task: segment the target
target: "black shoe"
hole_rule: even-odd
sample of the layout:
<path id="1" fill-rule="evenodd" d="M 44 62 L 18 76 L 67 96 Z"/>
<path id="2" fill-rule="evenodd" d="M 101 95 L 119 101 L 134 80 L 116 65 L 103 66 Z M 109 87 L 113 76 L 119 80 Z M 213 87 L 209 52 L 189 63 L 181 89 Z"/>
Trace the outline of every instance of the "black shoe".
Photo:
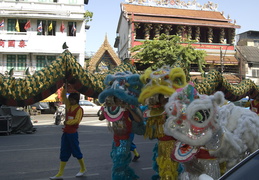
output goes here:
<path id="1" fill-rule="evenodd" d="M 140 157 L 140 155 L 138 156 L 134 156 L 134 159 L 133 157 L 132 162 L 136 162 Z"/>

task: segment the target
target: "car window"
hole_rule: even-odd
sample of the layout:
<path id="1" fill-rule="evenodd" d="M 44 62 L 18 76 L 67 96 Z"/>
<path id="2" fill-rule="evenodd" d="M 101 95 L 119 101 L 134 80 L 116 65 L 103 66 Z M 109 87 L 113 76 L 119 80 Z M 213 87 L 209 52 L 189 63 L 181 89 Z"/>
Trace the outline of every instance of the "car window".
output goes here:
<path id="1" fill-rule="evenodd" d="M 224 175 L 219 179 L 221 180 L 258 180 L 259 174 L 258 168 L 259 166 L 259 151 L 257 151 L 257 152 L 251 155 L 229 171 Z"/>
<path id="2" fill-rule="evenodd" d="M 93 104 L 91 102 L 87 101 L 81 101 L 80 100 L 79 105 L 84 106 L 93 106 Z"/>

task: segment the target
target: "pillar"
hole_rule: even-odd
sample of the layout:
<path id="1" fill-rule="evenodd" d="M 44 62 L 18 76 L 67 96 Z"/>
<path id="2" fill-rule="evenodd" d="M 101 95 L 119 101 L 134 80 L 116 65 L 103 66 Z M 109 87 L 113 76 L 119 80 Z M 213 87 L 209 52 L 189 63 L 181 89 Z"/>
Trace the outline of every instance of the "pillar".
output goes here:
<path id="1" fill-rule="evenodd" d="M 195 32 L 195 40 L 198 42 L 200 42 L 200 27 L 197 26 Z"/>
<path id="2" fill-rule="evenodd" d="M 136 38 L 136 33 L 137 29 L 141 28 L 140 27 L 140 23 L 134 23 L 134 27 L 133 36 L 134 41 Z"/>
<path id="3" fill-rule="evenodd" d="M 190 40 L 192 39 L 192 28 L 193 27 L 189 26 L 187 28 L 187 39 Z"/>
<path id="4" fill-rule="evenodd" d="M 213 29 L 210 27 L 208 27 L 208 42 L 211 43 L 213 42 Z"/>
<path id="5" fill-rule="evenodd" d="M 172 31 L 173 30 L 172 25 L 164 25 L 164 32 L 166 35 L 170 35 L 170 31 Z"/>
<path id="6" fill-rule="evenodd" d="M 225 32 L 224 28 L 220 28 L 220 43 L 224 43 L 225 37 Z"/>
<path id="7" fill-rule="evenodd" d="M 160 32 L 163 28 L 162 29 L 162 24 L 156 24 L 154 25 L 155 33 L 155 38 L 158 38 L 160 36 Z"/>
<path id="8" fill-rule="evenodd" d="M 145 36 L 145 40 L 149 40 L 150 36 L 150 31 L 152 28 L 152 24 L 145 24 L 144 27 Z"/>
<path id="9" fill-rule="evenodd" d="M 234 28 L 229 30 L 232 32 L 230 32 L 230 36 L 231 40 L 230 38 L 230 44 L 234 44 L 235 42 L 235 38 L 236 32 L 235 34 L 235 29 Z"/>

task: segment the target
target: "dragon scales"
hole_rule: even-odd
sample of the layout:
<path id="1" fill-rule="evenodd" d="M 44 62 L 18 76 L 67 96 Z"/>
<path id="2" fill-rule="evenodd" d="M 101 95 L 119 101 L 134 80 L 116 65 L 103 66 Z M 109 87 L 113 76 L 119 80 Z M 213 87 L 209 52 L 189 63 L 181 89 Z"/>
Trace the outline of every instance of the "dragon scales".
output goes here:
<path id="1" fill-rule="evenodd" d="M 83 69 L 81 65 L 77 62 L 74 56 L 66 49 L 60 56 L 49 65 L 38 71 L 37 71 L 32 75 L 28 75 L 24 78 L 17 78 L 1 75 L 0 76 L 0 100 L 1 104 L 12 106 L 24 106 L 32 104 L 40 101 L 46 98 L 57 91 L 66 81 L 75 89 L 82 94 L 90 97 L 97 98 L 99 94 L 104 88 L 103 82 L 107 74 L 111 74 L 115 72 L 121 71 L 127 71 L 136 72 L 136 69 L 130 63 L 125 63 L 105 73 L 101 74 L 95 74 Z"/>
<path id="2" fill-rule="evenodd" d="M 66 80 L 79 92 L 90 97 L 97 98 L 99 94 L 104 88 L 103 81 L 108 74 L 112 74 L 116 72 L 130 71 L 133 73 L 137 72 L 136 68 L 129 63 L 124 63 L 116 68 L 105 73 L 101 74 L 95 74 L 83 69 L 72 54 L 66 49 L 55 61 L 41 70 L 37 71 L 32 75 L 28 75 L 24 78 L 18 78 L 18 79 L 0 74 L 0 102 L 5 105 L 18 106 L 26 106 L 42 100 L 54 93 L 61 87 Z M 231 84 L 222 76 L 220 72 L 213 70 L 207 74 L 202 83 L 196 83 L 195 87 L 200 94 L 205 94 L 210 95 L 217 91 L 223 91 L 226 99 L 232 101 L 236 101 L 246 96 L 253 98 L 259 93 L 259 89 L 252 80 L 244 80 L 236 85 Z"/>

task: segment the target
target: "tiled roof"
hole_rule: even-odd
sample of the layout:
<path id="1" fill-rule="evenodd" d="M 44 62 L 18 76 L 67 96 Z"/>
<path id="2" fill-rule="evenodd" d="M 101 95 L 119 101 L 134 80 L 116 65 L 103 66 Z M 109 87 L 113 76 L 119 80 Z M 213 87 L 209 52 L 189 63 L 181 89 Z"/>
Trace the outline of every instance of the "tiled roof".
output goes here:
<path id="1" fill-rule="evenodd" d="M 235 47 L 239 50 L 240 53 L 241 51 L 242 57 L 246 57 L 244 58 L 249 62 L 259 62 L 259 49 L 258 47 L 248 46 L 239 46 Z"/>
<path id="2" fill-rule="evenodd" d="M 94 71 L 100 62 L 101 61 L 111 61 L 108 63 L 115 65 L 120 65 L 121 63 L 121 61 L 111 46 L 108 41 L 107 35 L 106 35 L 103 43 L 99 49 L 91 59 L 89 63 L 89 65 L 88 70 L 92 72 L 93 71 Z"/>
<path id="3" fill-rule="evenodd" d="M 159 7 L 147 6 L 128 4 L 122 4 L 122 10 L 126 12 L 128 14 L 129 18 L 133 18 L 133 21 L 143 21 L 147 20 L 152 21 L 157 21 L 165 23 L 165 22 L 172 23 L 173 19 L 175 22 L 190 23 L 196 23 L 206 25 L 215 25 L 226 26 L 238 28 L 240 27 L 232 23 L 229 23 L 229 20 L 224 17 L 220 12 L 214 11 L 197 10 L 181 9 L 173 8 Z"/>
<path id="4" fill-rule="evenodd" d="M 233 56 L 224 56 L 223 59 L 223 64 L 226 65 L 238 65 L 238 60 Z M 220 56 L 219 56 L 207 55 L 209 56 L 205 56 L 205 61 L 210 64 L 213 63 L 216 65 L 217 64 L 221 64 Z"/>

